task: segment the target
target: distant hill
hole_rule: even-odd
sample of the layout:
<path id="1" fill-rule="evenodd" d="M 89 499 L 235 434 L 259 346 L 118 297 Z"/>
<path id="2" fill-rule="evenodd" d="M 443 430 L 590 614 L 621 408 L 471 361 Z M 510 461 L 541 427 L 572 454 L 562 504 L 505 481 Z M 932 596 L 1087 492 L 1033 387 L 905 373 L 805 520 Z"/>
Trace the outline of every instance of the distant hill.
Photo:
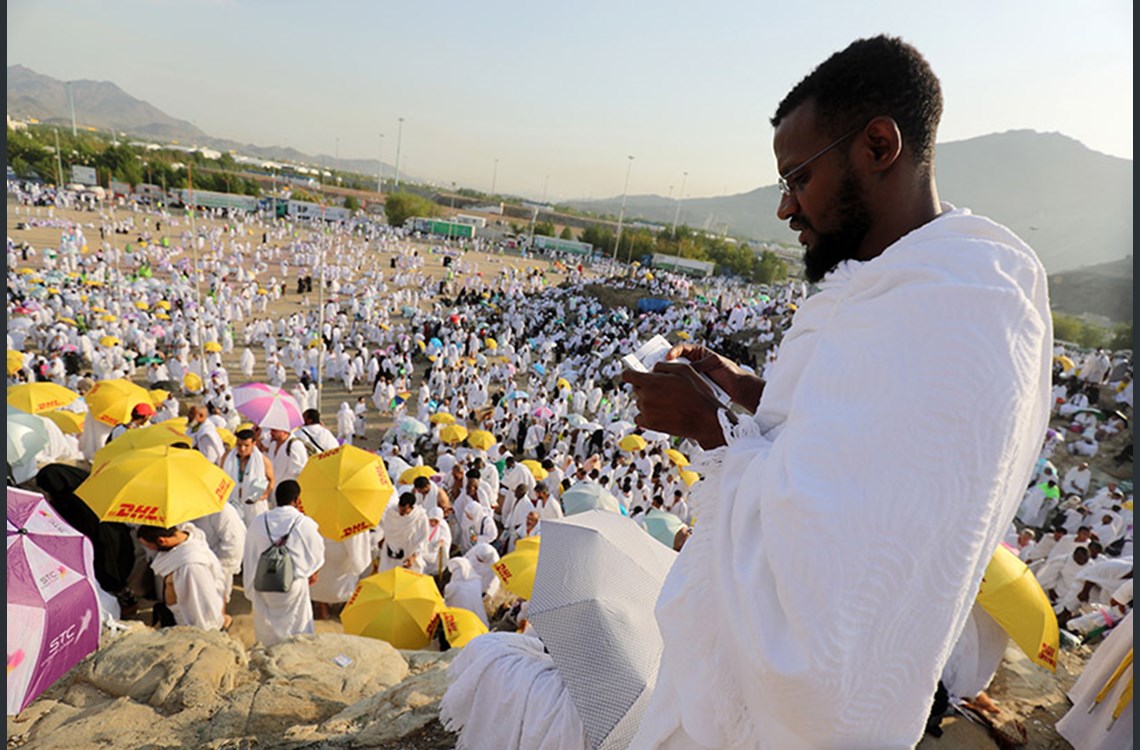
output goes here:
<path id="1" fill-rule="evenodd" d="M 1065 135 L 1019 130 L 938 145 L 936 155 L 936 174 L 941 199 L 1004 224 L 1032 245 L 1049 272 L 1059 272 L 1132 256 L 1133 161 L 1097 153 Z M 688 199 L 682 203 L 681 223 L 720 233 L 726 224 L 731 235 L 795 245 L 795 235 L 775 216 L 780 194 L 775 186 L 767 186 L 742 194 L 720 197 Z M 628 196 L 625 217 L 671 224 L 676 213 L 677 202 L 660 196 Z M 600 200 L 571 202 L 570 206 L 583 210 L 618 215 L 621 197 Z"/>
<path id="2" fill-rule="evenodd" d="M 71 96 L 69 100 L 68 83 L 38 73 L 19 64 L 7 68 L 7 113 L 15 119 L 34 118 L 45 124 L 54 124 L 71 128 L 72 98 L 80 126 L 125 133 L 137 137 L 159 141 L 177 141 L 184 145 L 206 147 L 224 152 L 232 151 L 269 160 L 279 160 L 302 164 L 326 166 L 366 175 L 377 174 L 378 160 L 337 159 L 327 155 L 309 155 L 292 148 L 246 144 L 209 135 L 189 122 L 171 117 L 149 104 L 131 96 L 113 83 L 82 80 L 70 82 Z M 395 168 L 384 164 L 384 174 L 391 177 Z"/>
<path id="3" fill-rule="evenodd" d="M 1050 304 L 1054 310 L 1074 315 L 1091 315 L 1102 316 L 1116 322 L 1128 322 L 1133 320 L 1133 260 L 1131 256 L 1125 259 L 1065 272 L 1049 275 Z"/>

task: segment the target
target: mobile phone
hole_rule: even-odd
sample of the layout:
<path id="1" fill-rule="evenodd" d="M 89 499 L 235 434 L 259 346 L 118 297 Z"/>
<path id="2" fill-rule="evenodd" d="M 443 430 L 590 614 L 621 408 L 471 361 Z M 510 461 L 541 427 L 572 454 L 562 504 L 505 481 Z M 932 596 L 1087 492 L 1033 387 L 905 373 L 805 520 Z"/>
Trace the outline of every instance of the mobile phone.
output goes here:
<path id="1" fill-rule="evenodd" d="M 672 345 L 662 336 L 658 334 L 646 342 L 635 352 L 622 357 L 623 364 L 629 369 L 639 372 L 650 372 L 658 361 L 664 361 L 666 355 L 672 349 Z M 711 389 L 715 397 L 722 406 L 728 408 L 732 401 L 728 394 L 718 384 L 705 374 L 698 373 Z M 680 357 L 671 361 L 685 364 L 689 363 L 688 358 Z"/>

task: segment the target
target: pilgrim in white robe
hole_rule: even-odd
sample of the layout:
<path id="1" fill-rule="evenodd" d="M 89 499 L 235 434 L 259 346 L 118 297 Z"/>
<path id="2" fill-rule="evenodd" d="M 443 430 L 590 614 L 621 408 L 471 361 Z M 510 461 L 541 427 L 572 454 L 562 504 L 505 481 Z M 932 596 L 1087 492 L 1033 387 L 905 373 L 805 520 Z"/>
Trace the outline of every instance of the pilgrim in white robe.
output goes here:
<path id="1" fill-rule="evenodd" d="M 232 503 L 226 502 L 221 511 L 195 519 L 191 522 L 204 532 L 207 544 L 215 554 L 225 574 L 224 600 L 229 603 L 232 593 L 234 578 L 241 568 L 247 529 L 237 508 Z"/>
<path id="2" fill-rule="evenodd" d="M 369 533 L 358 533 L 338 542 L 324 537 L 325 561 L 320 570 L 317 581 L 310 586 L 310 597 L 312 601 L 330 604 L 347 602 L 361 577 L 370 571 L 372 560 L 371 540 Z"/>
<path id="3" fill-rule="evenodd" d="M 224 625 L 224 608 L 225 574 L 216 555 L 209 549 L 204 532 L 192 524 L 181 524 L 178 529 L 188 534 L 188 538 L 173 548 L 157 552 L 149 565 L 162 582 L 169 576 L 172 586 L 166 588 L 174 593 L 173 600 L 164 601 L 173 615 L 176 625 L 186 625 L 211 630 L 220 630 Z"/>
<path id="4" fill-rule="evenodd" d="M 252 604 L 254 632 L 258 642 L 267 647 L 281 642 L 293 635 L 314 633 L 314 620 L 310 594 L 309 578 L 324 566 L 324 541 L 314 520 L 304 515 L 293 505 L 278 506 L 258 516 L 248 530 L 243 562 L 243 589 Z M 255 589 L 254 582 L 259 558 L 262 552 L 287 533 L 289 537 L 285 545 L 293 560 L 294 580 L 289 590 L 284 592 L 262 592 Z"/>
<path id="5" fill-rule="evenodd" d="M 984 571 L 1028 484 L 1047 424 L 1052 336 L 1045 272 L 1032 250 L 1004 227 L 944 204 L 944 214 L 907 235 L 870 262 L 845 261 L 799 306 L 754 416 L 729 429 L 728 444 L 692 461 L 702 478 L 690 497 L 699 525 L 669 572 L 656 608 L 665 650 L 654 693 L 631 747 L 911 747 L 920 741 L 944 663 L 965 624 Z M 906 367 L 883 367 L 883 361 L 906 361 Z"/>

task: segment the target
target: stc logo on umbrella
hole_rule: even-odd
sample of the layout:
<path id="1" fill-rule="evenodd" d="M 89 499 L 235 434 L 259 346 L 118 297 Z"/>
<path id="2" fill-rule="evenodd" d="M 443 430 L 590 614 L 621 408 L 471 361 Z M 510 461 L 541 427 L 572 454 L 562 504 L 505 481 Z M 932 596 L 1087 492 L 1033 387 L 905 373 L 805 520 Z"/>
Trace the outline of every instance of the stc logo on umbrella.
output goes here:
<path id="1" fill-rule="evenodd" d="M 55 584 L 62 582 L 67 574 L 67 567 L 60 566 L 47 571 L 38 578 L 38 584 L 41 591 L 42 591 Z"/>

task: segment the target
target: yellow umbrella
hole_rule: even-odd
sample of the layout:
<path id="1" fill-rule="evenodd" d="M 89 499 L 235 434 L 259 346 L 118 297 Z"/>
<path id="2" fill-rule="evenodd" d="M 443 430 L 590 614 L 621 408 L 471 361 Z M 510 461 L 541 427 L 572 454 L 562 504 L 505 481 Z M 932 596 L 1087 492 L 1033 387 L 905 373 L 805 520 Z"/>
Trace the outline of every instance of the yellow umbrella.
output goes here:
<path id="1" fill-rule="evenodd" d="M 53 382 L 44 381 L 26 383 L 9 387 L 7 393 L 7 401 L 9 405 L 28 413 L 37 414 L 61 408 L 70 404 L 81 398 L 80 394 Z"/>
<path id="2" fill-rule="evenodd" d="M 516 542 L 515 550 L 516 552 L 528 549 L 533 549 L 537 552 L 540 546 L 541 536 L 531 536 L 518 539 Z"/>
<path id="3" fill-rule="evenodd" d="M 155 318 L 162 320 L 171 320 L 171 318 L 168 314 L 159 312 L 155 314 Z"/>
<path id="4" fill-rule="evenodd" d="M 688 487 L 691 487 L 701 478 L 697 472 L 691 470 L 681 469 L 679 472 L 680 477 Z"/>
<path id="5" fill-rule="evenodd" d="M 39 416 L 49 419 L 55 423 L 64 434 L 77 434 L 82 431 L 84 418 L 84 414 L 60 409 L 40 413 Z"/>
<path id="6" fill-rule="evenodd" d="M 346 633 L 384 640 L 399 649 L 422 649 L 430 644 L 440 611 L 446 606 L 432 577 L 398 567 L 362 579 L 342 611 L 340 619 Z"/>
<path id="7" fill-rule="evenodd" d="M 115 315 L 107 313 L 101 316 L 101 320 L 107 322 L 115 322 L 117 319 Z"/>
<path id="8" fill-rule="evenodd" d="M 687 332 L 682 330 L 675 333 L 676 337 L 683 340 L 691 340 L 691 335 Z"/>
<path id="9" fill-rule="evenodd" d="M 478 616 L 470 610 L 458 607 L 444 607 L 439 613 L 439 624 L 449 645 L 453 648 L 461 648 L 478 636 L 489 632 L 488 628 Z"/>
<path id="10" fill-rule="evenodd" d="M 236 443 L 236 438 L 235 434 L 226 428 L 222 427 L 216 427 L 216 430 L 227 449 L 233 447 Z"/>
<path id="11" fill-rule="evenodd" d="M 425 342 L 421 340 L 417 340 L 416 343 L 418 347 L 419 347 L 421 351 L 426 351 L 426 344 Z"/>
<path id="12" fill-rule="evenodd" d="M 119 345 L 122 343 L 120 338 L 111 335 L 107 335 L 100 338 L 99 343 L 103 346 L 107 347 L 111 347 Z"/>
<path id="13" fill-rule="evenodd" d="M 556 382 L 556 388 L 560 389 L 564 388 L 570 390 L 572 387 L 570 383 L 566 378 L 559 378 Z"/>
<path id="14" fill-rule="evenodd" d="M 496 349 L 498 346 L 497 341 L 493 338 L 487 337 L 489 338 L 485 338 L 484 343 L 485 346 L 490 349 Z"/>
<path id="15" fill-rule="evenodd" d="M 221 344 L 215 341 L 209 341 L 204 344 L 204 349 L 206 352 L 217 353 L 222 352 L 223 348 Z"/>
<path id="16" fill-rule="evenodd" d="M 18 271 L 19 274 L 27 275 L 31 275 L 35 273 L 34 269 L 26 267 L 22 268 L 19 268 Z"/>
<path id="17" fill-rule="evenodd" d="M 203 387 L 203 383 L 202 379 L 197 373 L 191 372 L 186 372 L 183 378 L 183 386 L 184 390 L 190 393 L 196 393 L 201 391 Z"/>
<path id="18" fill-rule="evenodd" d="M 85 397 L 90 412 L 95 420 L 107 425 L 113 426 L 123 423 L 129 422 L 132 409 L 137 403 L 150 403 L 149 391 L 126 379 L 98 380 Z"/>
<path id="19" fill-rule="evenodd" d="M 93 472 L 74 492 L 96 513 L 100 520 L 169 527 L 218 512 L 223 508 L 234 486 L 235 481 L 198 451 L 164 446 L 129 451 L 96 466 Z"/>
<path id="20" fill-rule="evenodd" d="M 76 326 L 78 325 L 77 321 L 72 318 L 66 317 L 59 317 L 56 321 L 72 326 Z"/>
<path id="21" fill-rule="evenodd" d="M 444 412 L 436 412 L 430 416 L 430 422 L 434 424 L 455 424 L 456 420 L 455 417 L 448 413 Z"/>
<path id="22" fill-rule="evenodd" d="M 671 448 L 665 450 L 664 453 L 676 466 L 681 467 L 689 466 L 690 461 L 686 456 L 676 449 Z"/>
<path id="23" fill-rule="evenodd" d="M 7 350 L 7 375 L 13 375 L 24 367 L 24 353 L 12 350 Z"/>
<path id="24" fill-rule="evenodd" d="M 162 389 L 150 389 L 148 392 L 152 405 L 156 406 L 156 407 L 163 403 L 169 396 L 169 391 Z"/>
<path id="25" fill-rule="evenodd" d="M 304 513 L 316 520 L 321 534 L 331 540 L 340 541 L 378 525 L 393 491 L 393 487 L 382 458 L 378 455 L 351 445 L 343 446 L 311 456 L 297 479 L 301 487 L 301 497 L 298 503 Z"/>
<path id="26" fill-rule="evenodd" d="M 545 479 L 549 476 L 549 472 L 545 469 L 539 461 L 533 459 L 521 460 L 521 464 L 526 467 L 537 481 L 541 481 Z"/>
<path id="27" fill-rule="evenodd" d="M 497 442 L 495 437 L 491 432 L 484 430 L 472 430 L 466 438 L 468 445 L 474 448 L 483 450 L 487 450 Z"/>
<path id="28" fill-rule="evenodd" d="M 50 294 L 54 294 L 56 295 L 60 294 L 60 289 L 56 287 L 49 287 L 45 290 Z"/>
<path id="29" fill-rule="evenodd" d="M 647 447 L 648 443 L 642 436 L 635 434 L 631 434 L 624 437 L 619 441 L 618 446 L 622 449 L 630 452 L 643 450 Z"/>
<path id="30" fill-rule="evenodd" d="M 378 327 L 385 331 L 390 331 L 391 329 L 390 325 L 380 322 L 382 323 L 378 323 Z"/>
<path id="31" fill-rule="evenodd" d="M 404 485 L 411 484 L 419 477 L 430 477 L 439 473 L 438 470 L 430 466 L 423 465 L 410 468 L 401 473 L 398 479 L 400 483 Z"/>
<path id="32" fill-rule="evenodd" d="M 456 444 L 462 441 L 468 437 L 468 430 L 465 426 L 458 424 L 448 424 L 441 429 L 440 434 L 440 439 L 447 444 Z"/>
<path id="33" fill-rule="evenodd" d="M 999 545 L 986 569 L 977 596 L 977 602 L 1002 628 L 1032 661 L 1055 672 L 1059 643 L 1059 629 L 1051 603 L 1034 574 L 1016 555 L 1003 545 Z"/>
<path id="34" fill-rule="evenodd" d="M 181 443 L 189 445 L 191 441 L 186 432 L 185 425 L 172 424 L 169 420 L 159 423 L 127 431 L 97 450 L 92 460 L 92 465 L 97 466 L 129 452 L 153 448 L 171 446 Z"/>
<path id="35" fill-rule="evenodd" d="M 149 305 L 145 301 L 139 300 L 134 303 L 134 304 L 137 309 L 142 310 L 149 310 Z"/>
<path id="36" fill-rule="evenodd" d="M 511 593 L 524 599 L 530 599 L 533 591 L 535 572 L 538 559 L 538 549 L 526 548 L 511 552 L 492 565 L 493 569 L 505 588 Z"/>
<path id="37" fill-rule="evenodd" d="M 172 307 L 170 302 L 166 300 L 158 300 L 155 305 L 158 308 L 169 311 Z"/>

